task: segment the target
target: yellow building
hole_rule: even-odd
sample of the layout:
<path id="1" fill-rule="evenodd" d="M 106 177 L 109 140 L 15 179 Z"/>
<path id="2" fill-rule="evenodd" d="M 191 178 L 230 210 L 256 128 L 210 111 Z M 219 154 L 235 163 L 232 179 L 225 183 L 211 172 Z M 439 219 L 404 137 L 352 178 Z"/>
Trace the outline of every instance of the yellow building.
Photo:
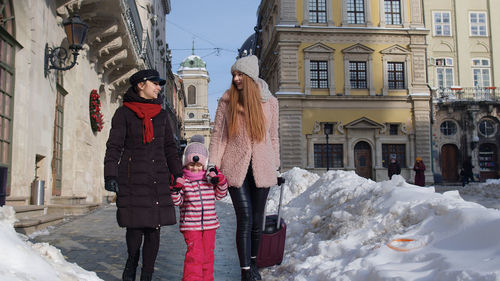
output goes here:
<path id="1" fill-rule="evenodd" d="M 402 170 L 401 174 L 411 182 L 413 181 L 413 164 L 417 156 L 422 157 L 425 164 L 430 165 L 430 93 L 426 77 L 426 37 L 429 32 L 424 25 L 422 0 L 262 0 L 258 10 L 258 55 L 261 61 L 261 77 L 267 81 L 279 100 L 280 108 L 280 134 L 282 169 L 289 169 L 296 166 L 321 172 L 327 169 L 355 170 L 359 175 L 376 180 L 387 180 L 387 165 L 390 158 L 395 156 L 401 164 Z M 427 167 L 426 182 L 433 182 L 431 167 Z"/>
<path id="2" fill-rule="evenodd" d="M 434 169 L 436 182 L 457 182 L 460 178 L 460 170 L 469 158 L 473 167 L 473 173 L 475 180 L 482 180 L 500 177 L 499 159 L 500 127 L 500 93 L 496 83 L 500 78 L 499 59 L 500 35 L 499 30 L 500 20 L 493 11 L 500 11 L 500 0 L 445 0 L 439 1 L 425 0 L 425 25 L 429 28 L 427 55 L 429 83 L 434 90 L 432 97 L 433 110 L 432 118 Z"/>

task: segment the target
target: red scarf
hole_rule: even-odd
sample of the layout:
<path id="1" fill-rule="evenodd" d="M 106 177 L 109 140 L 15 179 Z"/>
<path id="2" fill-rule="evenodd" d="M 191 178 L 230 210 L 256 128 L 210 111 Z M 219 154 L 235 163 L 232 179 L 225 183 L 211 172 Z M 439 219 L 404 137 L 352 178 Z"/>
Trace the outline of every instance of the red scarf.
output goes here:
<path id="1" fill-rule="evenodd" d="M 153 127 L 152 118 L 159 114 L 161 110 L 161 105 L 157 104 L 153 104 L 136 102 L 125 102 L 122 104 L 135 112 L 138 117 L 142 119 L 143 123 L 143 143 L 150 143 L 153 139 L 154 135 L 154 131 Z"/>

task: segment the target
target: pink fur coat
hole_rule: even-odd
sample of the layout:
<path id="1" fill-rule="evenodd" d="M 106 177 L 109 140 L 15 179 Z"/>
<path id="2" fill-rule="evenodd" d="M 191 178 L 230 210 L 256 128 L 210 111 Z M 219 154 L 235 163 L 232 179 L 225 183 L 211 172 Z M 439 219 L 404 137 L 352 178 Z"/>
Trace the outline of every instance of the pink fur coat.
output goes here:
<path id="1" fill-rule="evenodd" d="M 241 187 L 247 173 L 250 162 L 252 160 L 252 166 L 255 182 L 257 187 L 270 187 L 277 184 L 277 176 L 276 171 L 280 167 L 279 148 L 278 125 L 279 111 L 277 99 L 271 95 L 267 88 L 267 83 L 263 89 L 268 92 L 263 94 L 262 105 L 266 120 L 266 135 L 264 140 L 259 143 L 252 143 L 247 131 L 246 126 L 242 121 L 239 125 L 240 132 L 228 142 L 228 114 L 229 92 L 225 93 L 220 100 L 218 106 L 215 118 L 215 122 L 209 148 L 209 162 L 219 167 L 227 179 L 229 186 L 237 187 Z"/>

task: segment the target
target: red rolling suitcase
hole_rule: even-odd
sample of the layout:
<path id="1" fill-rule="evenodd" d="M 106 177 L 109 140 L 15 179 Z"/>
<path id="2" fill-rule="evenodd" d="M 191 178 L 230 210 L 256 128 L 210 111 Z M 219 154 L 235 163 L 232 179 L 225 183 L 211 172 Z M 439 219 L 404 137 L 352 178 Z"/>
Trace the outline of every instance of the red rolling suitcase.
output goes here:
<path id="1" fill-rule="evenodd" d="M 281 264 L 283 259 L 286 235 L 286 224 L 281 215 L 280 211 L 281 207 L 283 190 L 283 183 L 280 187 L 280 197 L 277 215 L 267 215 L 263 224 L 263 229 L 257 257 L 257 265 L 259 268 L 268 267 Z"/>

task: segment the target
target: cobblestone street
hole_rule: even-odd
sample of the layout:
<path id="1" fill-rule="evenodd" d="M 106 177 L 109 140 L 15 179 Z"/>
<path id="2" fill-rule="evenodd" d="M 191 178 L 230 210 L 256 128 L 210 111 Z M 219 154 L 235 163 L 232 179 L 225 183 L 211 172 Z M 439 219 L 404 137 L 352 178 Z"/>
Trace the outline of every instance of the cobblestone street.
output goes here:
<path id="1" fill-rule="evenodd" d="M 85 216 L 76 217 L 49 230 L 50 234 L 35 237 L 33 242 L 46 242 L 60 249 L 69 262 L 76 263 L 84 269 L 96 272 L 99 277 L 107 281 L 121 280 L 121 275 L 126 259 L 125 229 L 118 227 L 115 216 L 117 208 L 113 205 L 107 205 Z M 215 251 L 215 280 L 220 281 L 239 280 L 240 276 L 238 259 L 234 241 L 235 233 L 235 218 L 233 209 L 231 204 L 217 202 L 216 206 L 221 225 L 217 232 Z M 161 234 L 161 243 L 153 277 L 153 280 L 181 280 L 182 276 L 184 256 L 186 247 L 182 234 L 178 231 L 178 225 L 162 227 Z M 138 277 L 140 273 L 141 262 L 138 268 Z"/>

